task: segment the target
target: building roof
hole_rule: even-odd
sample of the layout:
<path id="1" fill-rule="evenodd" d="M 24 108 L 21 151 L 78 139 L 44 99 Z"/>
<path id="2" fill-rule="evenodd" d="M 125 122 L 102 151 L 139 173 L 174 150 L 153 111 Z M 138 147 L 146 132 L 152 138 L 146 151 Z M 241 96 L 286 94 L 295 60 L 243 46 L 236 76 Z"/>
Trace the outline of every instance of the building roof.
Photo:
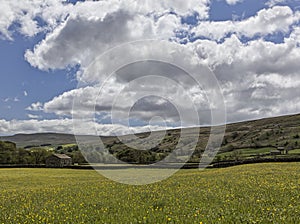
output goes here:
<path id="1" fill-rule="evenodd" d="M 71 159 L 71 157 L 70 157 L 65 154 L 54 154 L 51 156 L 54 156 L 61 159 Z"/>
<path id="2" fill-rule="evenodd" d="M 269 152 L 274 153 L 282 153 L 278 150 L 272 150 Z"/>

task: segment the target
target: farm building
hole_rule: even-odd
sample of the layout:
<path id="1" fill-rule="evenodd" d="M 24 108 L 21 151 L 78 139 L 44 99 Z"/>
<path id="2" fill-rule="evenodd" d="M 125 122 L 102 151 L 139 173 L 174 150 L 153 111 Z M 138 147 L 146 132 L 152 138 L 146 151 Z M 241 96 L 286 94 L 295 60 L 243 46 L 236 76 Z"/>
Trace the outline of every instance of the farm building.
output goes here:
<path id="1" fill-rule="evenodd" d="M 279 150 L 282 154 L 286 154 L 287 155 L 291 149 L 292 151 L 293 149 L 293 147 L 291 146 L 287 146 L 289 147 L 278 147 L 277 150 Z"/>
<path id="2" fill-rule="evenodd" d="M 46 159 L 46 167 L 62 167 L 71 166 L 72 164 L 72 158 L 64 154 L 54 154 L 50 156 Z"/>
<path id="3" fill-rule="evenodd" d="M 281 155 L 281 151 L 277 150 L 272 150 L 271 152 L 270 150 L 270 155 Z"/>

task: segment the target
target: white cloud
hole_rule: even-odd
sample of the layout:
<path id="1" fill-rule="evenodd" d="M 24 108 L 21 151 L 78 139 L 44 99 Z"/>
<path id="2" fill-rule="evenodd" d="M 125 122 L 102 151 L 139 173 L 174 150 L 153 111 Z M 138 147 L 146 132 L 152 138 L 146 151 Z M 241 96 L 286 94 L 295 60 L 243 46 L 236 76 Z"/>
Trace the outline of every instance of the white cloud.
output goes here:
<path id="1" fill-rule="evenodd" d="M 208 18 L 209 5 L 210 1 L 211 0 L 187 0 L 183 2 L 182 0 L 165 1 L 153 0 L 129 0 L 131 1 L 126 0 L 122 3 L 126 2 L 124 3 L 129 6 L 122 5 L 123 7 L 121 8 L 129 8 L 129 10 L 131 10 L 135 12 L 139 12 L 143 14 L 150 14 L 148 13 L 160 14 L 168 12 L 174 12 L 181 16 L 184 16 L 189 15 L 195 12 L 197 12 L 198 13 L 200 18 Z"/>
<path id="2" fill-rule="evenodd" d="M 2 100 L 7 103 L 8 102 L 19 102 L 20 101 L 18 97 L 10 98 L 9 97 Z"/>
<path id="3" fill-rule="evenodd" d="M 74 134 L 73 125 L 73 119 L 64 119 L 42 120 L 38 120 L 32 119 L 30 120 L 9 120 L 11 121 L 4 120 L 0 120 L 0 135 L 10 135 L 18 133 L 37 133 L 48 132 L 65 133 Z M 88 124 L 82 124 L 81 128 L 77 129 L 76 134 L 89 135 L 100 135 L 100 134 L 104 136 L 119 135 L 131 134 L 132 132 L 137 133 L 149 131 L 160 130 L 164 127 L 150 125 L 146 126 L 140 126 L 128 128 L 129 127 L 121 125 L 103 124 L 99 124 L 89 120 Z"/>
<path id="4" fill-rule="evenodd" d="M 191 125 L 195 123 L 193 105 L 204 110 L 209 110 L 209 105 L 204 91 L 199 90 L 199 86 L 192 84 L 185 84 L 187 88 L 181 88 L 183 87 L 170 80 L 166 77 L 145 78 L 144 80 L 133 80 L 129 82 L 116 82 L 101 86 L 91 86 L 66 92 L 45 103 L 44 107 L 44 111 L 50 113 L 54 113 L 60 116 L 72 116 L 85 118 L 94 116 L 94 114 L 99 115 L 107 119 L 113 119 L 118 123 L 126 123 L 128 118 L 138 120 L 141 122 L 148 122 L 152 117 L 157 116 L 163 118 L 165 122 L 172 123 L 178 123 L 180 122 Z M 203 123 L 209 123 L 209 118 L 203 115 L 201 119 Z M 162 82 L 166 85 L 162 90 L 161 86 Z M 185 116 L 181 116 L 180 111 L 184 113 Z M 120 74 L 125 76 L 125 71 Z M 74 100 L 79 103 L 74 105 Z"/>
<path id="5" fill-rule="evenodd" d="M 299 83 L 291 81 L 299 79 L 299 63 L 300 57 L 299 42 L 300 32 L 298 27 L 292 24 L 299 20 L 299 12 L 293 12 L 289 7 L 275 7 L 262 10 L 255 16 L 243 21 L 237 22 L 237 33 L 227 38 L 221 43 L 211 40 L 200 40 L 184 45 L 173 43 L 174 48 L 170 49 L 158 44 L 151 47 L 151 51 L 146 50 L 150 48 L 137 47 L 126 51 L 119 52 L 119 58 L 114 60 L 107 58 L 104 63 L 95 67 L 88 72 L 84 70 L 92 59 L 96 58 L 99 53 L 113 45 L 123 41 L 140 37 L 154 35 L 159 19 L 154 23 L 146 17 L 131 17 L 118 12 L 111 17 L 118 24 L 123 24 L 127 17 L 130 25 L 119 34 L 119 30 L 107 32 L 113 35 L 117 33 L 118 39 L 114 37 L 101 36 L 91 28 L 104 26 L 106 19 L 89 21 L 83 18 L 71 20 L 61 26 L 32 52 L 26 56 L 31 56 L 32 63 L 36 58 L 35 65 L 41 68 L 57 68 L 64 67 L 75 62 L 80 63 L 85 72 L 77 77 L 82 81 L 90 83 L 101 82 L 114 66 L 119 67 L 137 56 L 155 58 L 160 57 L 171 58 L 174 63 L 193 69 L 196 64 L 204 63 L 212 69 L 221 83 L 223 88 L 228 109 L 230 121 L 254 118 L 260 116 L 268 116 L 270 108 L 279 113 L 284 110 L 285 105 L 278 102 L 296 98 L 294 89 L 299 88 Z M 67 92 L 45 103 L 44 110 L 59 115 L 71 116 L 76 111 L 72 111 L 72 104 L 74 97 L 80 97 L 85 104 L 81 111 L 89 114 L 95 104 L 99 112 L 109 113 L 114 97 L 134 75 L 128 71 L 125 76 L 121 76 L 110 83 L 111 89 L 107 89 L 105 97 L 97 102 L 93 101 L 96 90 L 90 87 L 84 90 L 80 89 Z M 259 34 L 267 34 L 280 31 L 287 32 L 289 28 L 293 30 L 289 37 L 285 38 L 283 43 L 277 44 L 259 39 L 243 43 L 240 39 L 240 35 L 253 36 Z M 117 108 L 118 114 L 121 118 L 133 100 L 134 96 L 144 93 L 136 84 L 135 91 L 128 95 L 122 95 L 124 106 Z M 136 111 L 135 115 L 141 119 L 147 120 L 156 113 L 154 104 L 149 104 L 145 111 Z M 78 38 L 71 34 L 79 24 L 85 24 L 83 30 L 78 32 L 82 38 Z M 191 50 L 194 55 L 181 53 L 177 57 L 174 49 L 185 48 Z M 218 35 L 218 29 L 212 25 L 214 29 L 211 33 L 219 38 L 223 37 L 223 31 Z M 166 87 L 156 91 L 157 94 L 165 94 L 171 90 Z M 167 114 L 170 118 L 174 116 L 174 122 L 176 117 L 172 110 L 167 110 Z M 100 37 L 99 46 L 90 40 L 96 37 Z M 196 105 L 206 111 L 205 103 Z M 135 38 L 130 34 L 135 25 Z M 176 17 L 171 17 L 166 21 L 176 21 Z M 197 99 L 199 95 L 186 92 Z M 230 21 L 225 25 L 231 30 Z M 295 106 L 291 112 L 298 112 Z M 114 22 L 110 21 L 109 24 L 113 27 Z M 90 33 L 89 38 L 84 33 Z M 68 44 L 63 43 L 68 38 Z M 184 99 L 177 102 L 184 103 Z M 275 109 L 274 105 L 281 108 Z M 192 84 L 187 88 L 193 88 Z M 90 28 L 92 32 L 87 32 Z M 122 19 L 118 19 L 120 15 Z"/>
<path id="6" fill-rule="evenodd" d="M 267 75 L 262 75 L 257 77 L 256 80 L 259 83 L 267 83 L 271 85 L 275 88 L 279 89 L 283 89 L 298 88 L 300 85 L 300 79 L 297 79 L 297 76 L 293 76 L 285 75 L 285 76 L 278 74 L 265 74 Z"/>
<path id="7" fill-rule="evenodd" d="M 12 25 L 19 24 L 19 28 L 18 31 L 25 36 L 33 36 L 38 33 L 45 30 L 51 30 L 64 21 L 68 15 L 75 17 L 79 15 L 90 20 L 97 20 L 103 18 L 108 14 L 122 10 L 127 12 L 132 15 L 137 14 L 152 14 L 156 16 L 160 16 L 167 12 L 174 12 L 180 16 L 184 16 L 189 15 L 195 12 L 199 13 L 199 18 L 207 18 L 209 9 L 209 0 L 188 0 L 184 2 L 180 0 L 168 1 L 148 0 L 144 1 L 138 0 L 114 0 L 92 1 L 78 2 L 74 5 L 63 0 L 29 0 L 17 1 L 13 0 L 9 1 L 5 0 L 1 0 L 0 3 L 1 7 L 0 12 L 0 33 L 2 38 L 11 39 L 12 41 L 12 34 L 14 31 L 10 29 Z M 43 20 L 43 24 L 39 24 L 39 20 Z"/>
<path id="8" fill-rule="evenodd" d="M 27 114 L 28 118 L 33 119 L 40 119 L 41 117 L 42 116 L 30 114 Z"/>
<path id="9" fill-rule="evenodd" d="M 297 102 L 298 96 L 297 92 L 300 87 L 299 76 L 300 63 L 299 32 L 297 27 L 288 38 L 285 38 L 284 43 L 277 44 L 260 39 L 243 43 L 234 35 L 219 44 L 214 41 L 206 40 L 199 40 L 192 44 L 199 56 L 211 67 L 221 83 L 225 98 L 228 114 L 228 120 L 233 121 L 270 116 L 274 116 L 289 113 L 299 113 L 299 106 L 290 107 L 291 102 Z"/>
<path id="10" fill-rule="evenodd" d="M 69 7 L 64 4 L 64 1 L 58 0 L 33 0 L 13 1 L 1 0 L 0 3 L 1 6 L 0 11 L 0 34 L 2 34 L 2 38 L 12 39 L 12 33 L 15 31 L 9 28 L 15 24 L 19 24 L 19 31 L 22 35 L 29 36 L 33 36 L 39 32 L 50 27 L 54 27 L 67 15 Z M 45 26 L 41 27 L 38 23 L 37 18 L 41 18 L 46 24 L 46 28 Z"/>
<path id="11" fill-rule="evenodd" d="M 31 104 L 31 106 L 27 107 L 26 110 L 31 111 L 42 111 L 43 109 L 43 104 L 41 102 L 38 102 Z"/>
<path id="12" fill-rule="evenodd" d="M 227 4 L 232 5 L 234 5 L 238 3 L 238 2 L 242 2 L 244 0 L 226 0 Z"/>
<path id="13" fill-rule="evenodd" d="M 48 113 L 54 113 L 58 115 L 63 115 L 72 116 L 73 114 L 72 107 L 73 109 L 73 102 L 74 98 L 78 98 L 82 99 L 83 105 L 80 109 L 81 110 L 76 112 L 81 113 L 85 113 L 89 114 L 93 112 L 94 111 L 95 99 L 96 95 L 97 97 L 98 88 L 88 87 L 84 88 L 81 88 L 69 91 L 62 94 L 54 98 L 50 101 L 45 103 L 43 107 L 44 111 Z M 106 106 L 110 102 L 111 98 L 108 95 L 107 98 Z M 105 103 L 103 102 L 102 102 L 104 107 Z"/>
<path id="14" fill-rule="evenodd" d="M 275 5 L 279 5 L 280 3 L 280 5 L 292 3 L 299 2 L 299 0 L 270 0 L 265 3 L 265 4 L 270 7 L 274 6 Z"/>
<path id="15" fill-rule="evenodd" d="M 241 34 L 250 37 L 252 37 L 258 34 L 261 35 L 272 34 L 276 32 L 287 32 L 290 30 L 290 26 L 300 20 L 300 14 L 297 10 L 295 13 L 287 6 L 274 6 L 273 8 L 267 9 L 263 9 L 257 13 L 257 15 L 246 20 L 238 24 L 238 29 Z"/>
<path id="16" fill-rule="evenodd" d="M 270 0 L 266 2 L 266 5 L 270 7 L 272 7 L 280 3 L 283 3 L 287 1 L 288 0 Z"/>
<path id="17" fill-rule="evenodd" d="M 233 33 L 240 37 L 243 36 L 247 37 L 252 38 L 256 36 L 266 36 L 270 34 L 274 34 L 278 32 L 288 33 L 291 29 L 292 25 L 300 21 L 300 11 L 293 12 L 291 8 L 287 6 L 275 6 L 268 9 L 263 9 L 259 11 L 256 15 L 245 20 L 237 21 L 206 21 L 200 22 L 197 27 L 193 28 L 192 32 L 194 32 L 196 36 L 200 36 L 215 40 L 220 40 L 229 34 Z"/>
<path id="18" fill-rule="evenodd" d="M 125 42 L 143 39 L 149 39 L 154 38 L 163 39 L 167 39 L 175 36 L 174 30 L 181 28 L 180 18 L 173 15 L 163 15 L 154 22 L 154 19 L 140 14 L 134 15 L 122 10 L 104 16 L 103 18 L 91 19 L 82 15 L 71 17 L 64 23 L 47 36 L 45 40 L 38 44 L 33 51 L 27 51 L 25 55 L 26 60 L 33 66 L 44 70 L 58 68 L 64 68 L 69 65 L 80 63 L 83 68 L 94 59 L 95 54 L 99 54 L 109 49 Z"/>

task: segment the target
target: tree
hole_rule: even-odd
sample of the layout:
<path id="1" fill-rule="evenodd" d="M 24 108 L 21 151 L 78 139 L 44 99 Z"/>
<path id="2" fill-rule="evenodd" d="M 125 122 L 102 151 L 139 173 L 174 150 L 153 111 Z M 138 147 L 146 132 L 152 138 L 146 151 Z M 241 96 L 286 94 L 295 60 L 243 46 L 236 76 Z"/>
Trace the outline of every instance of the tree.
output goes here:
<path id="1" fill-rule="evenodd" d="M 233 132 L 231 136 L 232 136 L 232 139 L 234 139 L 238 137 L 238 132 L 234 131 L 236 132 Z"/>
<path id="2" fill-rule="evenodd" d="M 242 155 L 241 151 L 240 150 L 237 150 L 233 151 L 233 152 L 231 156 L 235 161 L 239 161 L 241 159 Z"/>
<path id="3" fill-rule="evenodd" d="M 226 137 L 224 137 L 222 144 L 222 146 L 224 146 L 228 144 L 228 141 Z"/>
<path id="4" fill-rule="evenodd" d="M 20 148 L 18 149 L 17 162 L 19 164 L 29 164 L 33 163 L 33 160 L 28 151 L 22 148 Z"/>
<path id="5" fill-rule="evenodd" d="M 222 160 L 222 157 L 219 155 L 217 155 L 214 160 L 217 164 L 218 163 Z"/>
<path id="6" fill-rule="evenodd" d="M 62 150 L 63 148 L 63 146 L 57 146 L 56 150 L 59 151 L 57 150 Z"/>
<path id="7" fill-rule="evenodd" d="M 224 151 L 230 152 L 228 151 L 233 151 L 234 150 L 234 146 L 231 144 L 227 145 L 224 149 L 226 150 Z"/>
<path id="8" fill-rule="evenodd" d="M 12 142 L 4 141 L 0 141 L 0 164 L 12 164 L 17 163 L 17 153 L 16 144 Z"/>
<path id="9" fill-rule="evenodd" d="M 70 156 L 72 157 L 74 163 L 83 164 L 83 163 L 87 163 L 87 162 L 83 156 L 80 151 L 75 151 L 77 152 L 73 152 Z"/>
<path id="10" fill-rule="evenodd" d="M 45 161 L 47 157 L 48 155 L 49 157 L 50 153 L 48 153 L 48 151 L 42 148 L 35 148 L 30 151 L 30 154 L 33 158 L 34 164 L 45 164 Z"/>
<path id="11" fill-rule="evenodd" d="M 0 141 L 0 151 L 15 151 L 16 149 L 16 144 L 12 142 L 6 141 Z"/>

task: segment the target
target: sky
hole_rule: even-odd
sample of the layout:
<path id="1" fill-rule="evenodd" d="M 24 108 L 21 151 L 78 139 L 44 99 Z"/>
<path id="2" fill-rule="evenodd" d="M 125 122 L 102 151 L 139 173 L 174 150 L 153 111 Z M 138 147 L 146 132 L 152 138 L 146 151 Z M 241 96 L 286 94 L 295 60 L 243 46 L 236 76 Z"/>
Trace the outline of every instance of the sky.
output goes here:
<path id="1" fill-rule="evenodd" d="M 198 125 L 211 125 L 211 109 L 214 103 L 209 92 L 213 92 L 217 87 L 221 91 L 226 111 L 227 123 L 295 113 L 300 113 L 300 0 L 176 0 L 172 1 L 150 0 L 69 1 L 63 0 L 0 0 L 0 71 L 1 75 L 0 92 L 0 135 L 9 135 L 20 133 L 53 132 L 74 133 L 74 119 L 84 120 L 84 124 L 78 128 L 82 134 L 92 134 L 95 128 L 98 135 L 116 135 L 125 134 L 129 131 L 138 132 L 183 126 L 192 126 L 198 124 L 193 118 L 195 110 L 201 119 Z M 207 68 L 211 71 L 202 74 L 201 78 L 205 87 L 201 87 L 191 80 L 191 76 L 179 68 L 188 68 L 198 79 L 199 66 Z M 132 64 L 140 58 L 166 59 L 179 67 L 162 63 L 156 64 L 151 62 Z M 205 84 L 207 76 L 213 76 L 217 81 L 218 87 Z M 129 43 L 137 42 L 144 43 L 133 49 Z M 161 75 L 155 78 L 144 77 L 147 75 Z M 149 44 L 148 39 L 157 41 Z M 127 62 L 129 65 L 117 67 Z"/>

